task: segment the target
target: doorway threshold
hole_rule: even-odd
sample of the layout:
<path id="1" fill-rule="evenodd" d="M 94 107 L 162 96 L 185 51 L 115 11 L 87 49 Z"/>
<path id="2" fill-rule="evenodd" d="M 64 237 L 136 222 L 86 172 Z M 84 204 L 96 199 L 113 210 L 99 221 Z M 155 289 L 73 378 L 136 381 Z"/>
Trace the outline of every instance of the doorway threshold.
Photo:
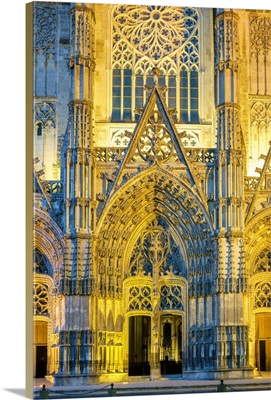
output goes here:
<path id="1" fill-rule="evenodd" d="M 139 382 L 150 381 L 150 376 L 145 375 L 143 376 L 129 376 L 128 379 L 129 382 Z"/>

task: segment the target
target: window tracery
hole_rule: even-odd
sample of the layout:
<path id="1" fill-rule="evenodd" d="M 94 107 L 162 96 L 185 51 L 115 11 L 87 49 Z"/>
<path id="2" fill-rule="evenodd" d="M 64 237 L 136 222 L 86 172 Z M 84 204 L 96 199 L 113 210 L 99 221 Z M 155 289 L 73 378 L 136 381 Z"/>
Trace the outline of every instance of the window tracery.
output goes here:
<path id="1" fill-rule="evenodd" d="M 271 307 L 271 284 L 268 282 L 260 282 L 255 285 L 255 296 L 254 307 L 257 308 L 267 307 Z"/>
<path id="2" fill-rule="evenodd" d="M 134 286 L 130 288 L 129 293 L 129 298 L 128 311 L 139 310 L 152 311 L 151 294 L 151 288 L 147 286 Z"/>
<path id="3" fill-rule="evenodd" d="M 142 54 L 146 55 L 152 59 L 158 60 L 167 55 L 171 54 L 180 48 L 192 35 L 196 27 L 198 16 L 197 11 L 193 8 L 175 8 L 164 6 L 145 6 L 137 7 L 130 5 L 117 5 L 114 10 L 113 14 L 114 18 L 116 31 L 130 43 L 135 50 Z M 152 34 L 155 30 L 155 35 Z"/>
<path id="4" fill-rule="evenodd" d="M 251 136 L 250 140 L 251 146 L 250 151 L 253 159 L 257 159 L 261 154 L 265 154 L 268 143 L 270 139 L 271 127 L 271 106 L 270 101 L 261 99 L 254 99 L 251 104 L 250 116 L 251 122 Z"/>
<path id="5" fill-rule="evenodd" d="M 43 128 L 49 126 L 47 127 L 53 126 L 51 127 L 55 128 L 55 106 L 53 103 L 49 103 L 44 101 L 44 102 L 37 104 L 36 103 L 35 116 L 36 125 L 41 124 Z"/>
<path id="6" fill-rule="evenodd" d="M 36 284 L 34 285 L 33 296 L 33 301 L 34 315 L 48 315 L 49 313 L 49 305 L 48 290 L 48 286 L 43 284 Z"/>
<path id="7" fill-rule="evenodd" d="M 254 18 L 251 22 L 250 32 L 251 36 L 251 56 L 256 57 L 260 54 L 267 54 L 271 53 L 271 19 L 268 17 L 262 17 L 261 16 Z"/>
<path id="8" fill-rule="evenodd" d="M 177 285 L 163 285 L 161 288 L 160 292 L 161 296 L 160 306 L 162 310 L 182 310 L 184 309 L 182 295 L 182 290 L 181 286 Z"/>
<path id="9" fill-rule="evenodd" d="M 271 260 L 271 252 L 269 249 L 265 248 L 266 249 L 262 250 L 256 259 L 254 268 L 253 273 L 254 274 L 264 272 L 270 272 Z"/>
<path id="10" fill-rule="evenodd" d="M 34 263 L 34 272 L 36 273 L 45 274 L 49 275 L 53 277 L 53 270 L 51 264 L 46 255 L 41 252 L 38 248 L 35 248 L 33 253 Z"/>
<path id="11" fill-rule="evenodd" d="M 138 115 L 133 111 L 142 108 L 146 101 L 148 95 L 144 89 L 145 85 L 150 86 L 152 82 L 152 68 L 158 66 L 161 71 L 159 86 L 167 86 L 168 90 L 164 95 L 169 108 L 182 109 L 182 113 L 173 118 L 184 123 L 191 122 L 198 122 L 198 82 L 199 60 L 199 39 L 198 35 L 199 17 L 197 10 L 191 7 L 146 6 L 116 5 L 113 9 L 113 35 L 112 58 L 113 80 L 112 121 L 133 121 L 138 119 Z"/>
<path id="12" fill-rule="evenodd" d="M 177 276 L 185 276 L 185 266 L 182 254 L 179 247 L 175 242 L 166 223 L 160 218 L 151 223 L 141 234 L 136 243 L 133 250 L 130 261 L 129 276 L 145 275 L 146 276 L 154 276 L 154 274 L 158 274 L 158 276 L 164 276 L 170 274 Z"/>
<path id="13" fill-rule="evenodd" d="M 251 81 L 251 93 L 256 94 L 271 94 L 271 90 L 270 79 L 271 77 L 269 67 L 271 60 L 271 20 L 269 17 L 260 15 L 256 17 L 252 17 L 250 24 L 250 45 L 251 67 L 251 75 L 253 78 Z"/>

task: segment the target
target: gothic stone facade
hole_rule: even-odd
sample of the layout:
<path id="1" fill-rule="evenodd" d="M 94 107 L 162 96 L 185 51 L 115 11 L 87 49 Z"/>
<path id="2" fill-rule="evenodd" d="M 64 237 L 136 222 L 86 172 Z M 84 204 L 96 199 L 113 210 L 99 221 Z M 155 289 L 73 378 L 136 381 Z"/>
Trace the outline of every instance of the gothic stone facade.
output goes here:
<path id="1" fill-rule="evenodd" d="M 126 381 L 129 377 L 145 375 L 157 380 L 166 374 L 178 374 L 186 378 L 230 378 L 251 377 L 256 370 L 270 370 L 270 324 L 271 318 L 270 270 L 271 250 L 270 240 L 271 134 L 271 17 L 270 11 L 196 8 L 184 7 L 36 2 L 33 7 L 34 101 L 33 120 L 34 154 L 34 256 L 34 376 L 49 376 L 57 384 Z"/>

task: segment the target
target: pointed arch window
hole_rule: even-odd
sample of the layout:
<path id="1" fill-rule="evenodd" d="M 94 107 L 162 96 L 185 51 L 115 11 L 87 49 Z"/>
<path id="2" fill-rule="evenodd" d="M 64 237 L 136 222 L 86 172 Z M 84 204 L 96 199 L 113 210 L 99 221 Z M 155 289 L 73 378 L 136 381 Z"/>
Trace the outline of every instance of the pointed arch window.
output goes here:
<path id="1" fill-rule="evenodd" d="M 113 9 L 113 35 L 112 58 L 112 112 L 111 119 L 116 122 L 137 121 L 139 115 L 136 110 L 142 109 L 147 99 L 148 94 L 144 88 L 153 85 L 152 67 L 160 68 L 159 85 L 166 86 L 167 90 L 164 94 L 166 103 L 170 109 L 176 109 L 177 113 L 173 118 L 180 123 L 198 123 L 199 117 L 199 15 L 196 9 L 191 7 L 145 6 L 115 5 Z"/>
<path id="2" fill-rule="evenodd" d="M 34 264 L 34 272 L 36 273 L 45 274 L 50 276 L 53 277 L 53 269 L 51 264 L 47 256 L 43 253 L 37 248 L 35 248 L 33 252 Z"/>
<path id="3" fill-rule="evenodd" d="M 270 249 L 266 248 L 260 252 L 255 261 L 255 265 L 254 267 L 253 274 L 264 272 L 270 272 L 271 270 L 271 253 Z"/>

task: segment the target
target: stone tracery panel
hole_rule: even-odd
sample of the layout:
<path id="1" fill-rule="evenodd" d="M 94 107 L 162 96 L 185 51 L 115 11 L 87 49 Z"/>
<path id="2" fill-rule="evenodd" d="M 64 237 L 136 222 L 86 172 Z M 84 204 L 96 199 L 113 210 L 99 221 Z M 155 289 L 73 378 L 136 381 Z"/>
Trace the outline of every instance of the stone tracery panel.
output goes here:
<path id="1" fill-rule="evenodd" d="M 52 97 L 56 96 L 56 59 L 55 55 L 56 51 L 56 38 L 57 32 L 56 28 L 57 24 L 57 6 L 50 4 L 35 4 L 34 23 L 34 40 L 33 42 L 35 50 L 36 77 L 35 78 L 35 91 L 37 96 L 46 97 Z"/>
<path id="2" fill-rule="evenodd" d="M 47 126 L 51 126 L 56 127 L 55 118 L 55 105 L 56 104 L 44 101 L 42 103 L 36 104 L 35 115 L 35 123 L 41 123 L 43 128 Z"/>
<path id="3" fill-rule="evenodd" d="M 33 301 L 34 315 L 48 315 L 49 313 L 49 303 L 48 290 L 48 286 L 43 284 L 34 284 L 33 295 Z"/>
<path id="4" fill-rule="evenodd" d="M 39 249 L 35 248 L 33 253 L 35 254 L 33 255 L 34 261 L 34 271 L 37 273 L 46 274 L 51 276 L 52 278 L 53 276 L 53 270 L 51 264 L 46 255 L 42 253 Z"/>
<path id="5" fill-rule="evenodd" d="M 35 6 L 34 29 L 34 45 L 36 49 L 44 48 L 54 43 L 56 35 L 56 27 L 57 11 L 56 7 L 52 6 L 36 4 Z"/>
<path id="6" fill-rule="evenodd" d="M 160 60 L 161 58 L 171 54 L 179 49 L 193 34 L 197 25 L 198 15 L 196 9 L 192 8 L 188 8 L 161 6 L 144 6 L 138 7 L 131 5 L 116 5 L 114 11 L 114 17 L 116 36 L 120 35 L 126 39 L 141 55 L 146 55 L 155 60 Z M 153 35 L 154 30 L 157 34 Z"/>
<path id="7" fill-rule="evenodd" d="M 250 136 L 250 154 L 253 159 L 257 161 L 261 154 L 265 154 L 267 149 L 270 138 L 271 130 L 271 103 L 270 99 L 264 99 L 263 96 L 253 96 L 251 101 L 250 118 L 251 133 Z"/>
<path id="8" fill-rule="evenodd" d="M 140 110 L 145 103 L 148 95 L 144 89 L 145 85 L 151 85 L 153 81 L 152 70 L 155 65 L 162 69 L 158 84 L 169 87 L 164 96 L 169 107 L 179 109 L 181 104 L 183 112 L 177 117 L 172 118 L 185 122 L 198 120 L 198 82 L 199 60 L 199 38 L 198 34 L 199 20 L 199 15 L 196 8 L 188 7 L 117 5 L 113 9 L 112 56 L 113 82 L 113 98 L 112 117 L 113 121 L 122 120 L 133 120 L 138 118 L 138 111 L 134 112 L 133 104 L 136 110 Z M 133 80 L 131 74 L 133 70 Z"/>
<path id="9" fill-rule="evenodd" d="M 259 16 L 252 19 L 250 27 L 251 51 L 251 56 L 256 57 L 262 53 L 267 54 L 271 54 L 271 19 L 268 17 Z"/>
<path id="10" fill-rule="evenodd" d="M 265 248 L 266 249 L 263 249 L 257 257 L 255 261 L 255 265 L 254 267 L 253 274 L 264 272 L 270 272 L 271 262 L 271 252 L 269 249 Z"/>
<path id="11" fill-rule="evenodd" d="M 254 307 L 257 308 L 267 307 L 271 307 L 271 284 L 268 282 L 260 282 L 255 285 L 255 290 Z"/>
<path id="12" fill-rule="evenodd" d="M 138 286 L 134 286 L 130 287 L 129 292 L 129 296 L 128 311 L 141 310 L 148 311 L 152 311 L 151 289 L 149 286 L 137 285 Z"/>
<path id="13" fill-rule="evenodd" d="M 176 276 L 183 276 L 186 274 L 184 261 L 180 250 L 169 231 L 169 227 L 163 220 L 159 218 L 148 225 L 147 229 L 142 232 L 135 245 L 130 259 L 129 276 L 135 276 L 139 275 L 152 276 L 155 274 L 162 276 L 172 273 Z"/>
<path id="14" fill-rule="evenodd" d="M 250 54 L 251 82 L 251 94 L 270 95 L 271 93 L 271 86 L 270 81 L 271 75 L 269 66 L 271 61 L 271 21 L 270 17 L 262 15 L 257 15 L 256 18 L 254 14 L 253 14 L 250 21 Z"/>
<path id="15" fill-rule="evenodd" d="M 184 310 L 182 291 L 182 287 L 178 285 L 174 285 L 168 284 L 170 285 L 163 285 L 161 288 L 160 293 L 161 295 L 160 306 L 162 310 Z"/>

